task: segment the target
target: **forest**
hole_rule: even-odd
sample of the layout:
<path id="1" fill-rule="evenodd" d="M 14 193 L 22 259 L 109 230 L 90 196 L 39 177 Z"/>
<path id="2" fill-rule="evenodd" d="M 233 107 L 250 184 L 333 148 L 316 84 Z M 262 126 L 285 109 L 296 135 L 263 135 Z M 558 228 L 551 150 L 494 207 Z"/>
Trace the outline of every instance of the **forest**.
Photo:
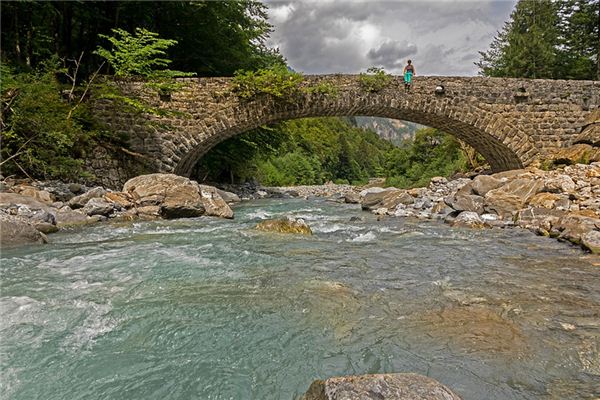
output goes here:
<path id="1" fill-rule="evenodd" d="M 32 1 L 2 2 L 2 20 L 0 85 L 2 106 L 0 164 L 3 174 L 43 179 L 92 179 L 83 167 L 83 161 L 95 146 L 127 146 L 127 137 L 116 137 L 94 118 L 87 105 L 90 92 L 101 93 L 124 102 L 136 112 L 155 112 L 143 104 L 119 95 L 100 76 L 141 76 L 160 89 L 172 88 L 172 78 L 178 76 L 242 76 L 260 71 L 280 71 L 286 69 L 286 60 L 277 50 L 268 48 L 265 43 L 273 28 L 268 21 L 267 6 L 258 0 L 237 1 L 107 2 Z M 395 147 L 372 132 L 357 127 L 352 118 L 321 118 L 290 121 L 245 133 L 220 144 L 204 157 L 196 168 L 195 179 L 234 182 L 255 180 L 267 185 L 317 184 L 329 181 L 361 183 L 372 177 L 385 177 L 390 185 L 408 187 L 422 184 L 435 175 L 448 175 L 479 166 L 483 160 L 472 155 L 472 150 L 449 135 L 429 128 L 418 132 L 414 139 Z M 600 0 L 520 0 L 502 29 L 477 63 L 483 76 L 569 79 L 599 79 Z"/>

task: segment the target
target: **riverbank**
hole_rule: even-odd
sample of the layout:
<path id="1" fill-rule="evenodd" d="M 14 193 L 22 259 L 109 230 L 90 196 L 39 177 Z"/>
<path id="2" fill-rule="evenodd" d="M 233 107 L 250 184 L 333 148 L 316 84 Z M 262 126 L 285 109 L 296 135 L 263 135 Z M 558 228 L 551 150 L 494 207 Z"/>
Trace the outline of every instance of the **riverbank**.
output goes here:
<path id="1" fill-rule="evenodd" d="M 240 201 L 238 196 L 207 185 L 201 185 L 186 178 L 170 174 L 151 174 L 136 177 L 126 182 L 121 191 L 113 191 L 100 186 L 88 187 L 78 184 L 69 184 L 57 181 L 41 182 L 26 180 L 4 180 L 0 191 L 0 211 L 1 245 L 15 245 L 27 243 L 44 243 L 48 241 L 46 234 L 54 233 L 63 228 L 86 225 L 109 220 L 122 221 L 165 219 L 205 216 L 212 216 L 231 219 L 234 213 L 229 205 Z"/>
<path id="2" fill-rule="evenodd" d="M 103 188 L 58 182 L 4 181 L 0 195 L 0 222 L 2 226 L 4 244 L 47 241 L 46 234 L 55 232 L 61 228 L 110 220 L 139 220 L 207 216 L 233 218 L 233 211 L 228 205 L 245 200 L 265 198 L 324 197 L 334 201 L 357 204 L 363 209 L 382 217 L 392 217 L 442 220 L 450 225 L 474 228 L 523 228 L 538 234 L 574 244 L 594 253 L 600 253 L 600 162 L 588 165 L 577 164 L 549 171 L 532 168 L 448 180 L 442 177 L 433 177 L 427 187 L 415 188 L 407 190 L 383 186 L 384 180 L 375 180 L 364 186 L 329 184 L 316 186 L 266 187 L 248 184 L 210 186 L 169 174 L 153 174 L 139 176 L 128 181 L 120 192 Z"/>
<path id="3" fill-rule="evenodd" d="M 527 229 L 537 234 L 572 243 L 594 253 L 600 253 L 600 163 L 596 162 L 589 165 L 577 164 L 549 171 L 533 168 L 507 171 L 489 175 L 477 175 L 471 178 L 448 179 L 441 177 L 434 177 L 426 187 L 405 190 L 391 187 L 385 188 L 381 179 L 366 186 L 357 186 L 329 184 L 314 186 L 280 187 L 254 187 L 250 185 L 226 185 L 225 188 L 247 199 L 271 197 L 326 197 L 336 201 L 359 204 L 363 209 L 383 217 L 392 217 L 442 220 L 450 225 L 474 228 L 520 228 Z"/>

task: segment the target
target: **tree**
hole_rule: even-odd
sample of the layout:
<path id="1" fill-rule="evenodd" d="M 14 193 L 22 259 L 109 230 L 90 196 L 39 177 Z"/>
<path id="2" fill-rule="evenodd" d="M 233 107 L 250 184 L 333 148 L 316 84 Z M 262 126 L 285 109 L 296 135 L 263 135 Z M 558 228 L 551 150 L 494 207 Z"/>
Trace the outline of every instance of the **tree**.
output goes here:
<path id="1" fill-rule="evenodd" d="M 600 79 L 600 66 L 598 56 L 600 52 L 600 0 L 564 0 L 559 3 L 560 30 L 561 32 L 559 57 L 560 77 L 570 79 Z"/>
<path id="2" fill-rule="evenodd" d="M 558 26 L 557 4 L 549 0 L 520 0 L 503 29 L 496 37 L 492 43 L 491 49 L 487 52 L 480 52 L 482 59 L 476 64 L 480 67 L 484 75 L 491 76 L 498 76 L 532 78 L 555 78 L 555 64 L 557 57 L 558 49 L 557 45 L 559 34 Z"/>
<path id="3" fill-rule="evenodd" d="M 573 79 L 600 79 L 600 69 L 598 53 L 600 55 L 600 0 L 520 0 L 503 28 L 493 40 L 488 51 L 480 52 L 481 58 L 476 64 L 480 69 L 480 74 L 485 76 L 506 77 Z"/>
<path id="4" fill-rule="evenodd" d="M 113 69 L 115 77 L 129 77 L 133 76 L 152 77 L 158 74 L 171 76 L 182 74 L 178 71 L 172 71 L 164 69 L 160 69 L 168 66 L 172 61 L 166 58 L 166 50 L 173 45 L 178 44 L 176 40 L 159 38 L 158 34 L 147 30 L 143 28 L 137 28 L 134 36 L 122 29 L 112 29 L 114 36 L 102 35 L 98 35 L 102 38 L 106 39 L 112 44 L 112 48 L 108 50 L 100 46 L 96 49 L 95 54 L 105 58 Z"/>
<path id="5" fill-rule="evenodd" d="M 168 49 L 166 58 L 173 59 L 172 68 L 187 71 L 193 71 L 202 76 L 231 76 L 238 69 L 251 70 L 285 62 L 278 51 L 266 48 L 266 40 L 272 28 L 267 19 L 266 6 L 257 0 L 213 1 L 153 1 L 115 1 L 18 1 L 2 3 L 0 47 L 2 59 L 9 62 L 19 70 L 31 71 L 53 54 L 66 59 L 77 59 L 83 51 L 81 74 L 84 78 L 95 71 L 100 62 L 99 57 L 92 52 L 98 45 L 98 35 L 110 35 L 113 28 L 133 32 L 138 28 L 158 33 L 159 37 L 170 38 L 177 41 L 180 45 Z"/>

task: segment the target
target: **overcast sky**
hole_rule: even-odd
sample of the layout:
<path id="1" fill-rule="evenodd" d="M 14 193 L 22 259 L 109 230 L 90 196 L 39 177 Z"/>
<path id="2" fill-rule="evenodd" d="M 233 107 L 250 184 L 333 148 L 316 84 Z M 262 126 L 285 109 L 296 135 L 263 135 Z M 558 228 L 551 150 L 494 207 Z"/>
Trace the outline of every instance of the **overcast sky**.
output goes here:
<path id="1" fill-rule="evenodd" d="M 339 73 L 358 73 L 371 66 L 380 66 L 393 73 L 399 73 L 408 58 L 412 59 L 418 75 L 452 75 L 471 76 L 477 74 L 477 68 L 473 63 L 479 60 L 478 50 L 487 50 L 492 39 L 508 18 L 516 2 L 512 0 L 485 0 L 473 1 L 437 0 L 406 1 L 350 0 L 284 1 L 268 1 L 270 21 L 275 27 L 268 44 L 272 47 L 278 47 L 293 69 L 308 74 Z"/>

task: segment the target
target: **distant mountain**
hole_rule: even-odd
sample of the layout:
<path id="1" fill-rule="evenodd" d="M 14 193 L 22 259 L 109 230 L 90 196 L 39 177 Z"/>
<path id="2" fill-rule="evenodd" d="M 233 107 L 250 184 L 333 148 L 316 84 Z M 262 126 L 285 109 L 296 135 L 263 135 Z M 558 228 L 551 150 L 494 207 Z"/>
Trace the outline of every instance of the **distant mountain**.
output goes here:
<path id="1" fill-rule="evenodd" d="M 415 132 L 420 129 L 425 128 L 425 126 L 407 121 L 376 117 L 366 117 L 359 116 L 349 118 L 350 122 L 355 126 L 375 131 L 380 137 L 391 142 L 397 146 L 408 140 L 413 140 Z"/>

